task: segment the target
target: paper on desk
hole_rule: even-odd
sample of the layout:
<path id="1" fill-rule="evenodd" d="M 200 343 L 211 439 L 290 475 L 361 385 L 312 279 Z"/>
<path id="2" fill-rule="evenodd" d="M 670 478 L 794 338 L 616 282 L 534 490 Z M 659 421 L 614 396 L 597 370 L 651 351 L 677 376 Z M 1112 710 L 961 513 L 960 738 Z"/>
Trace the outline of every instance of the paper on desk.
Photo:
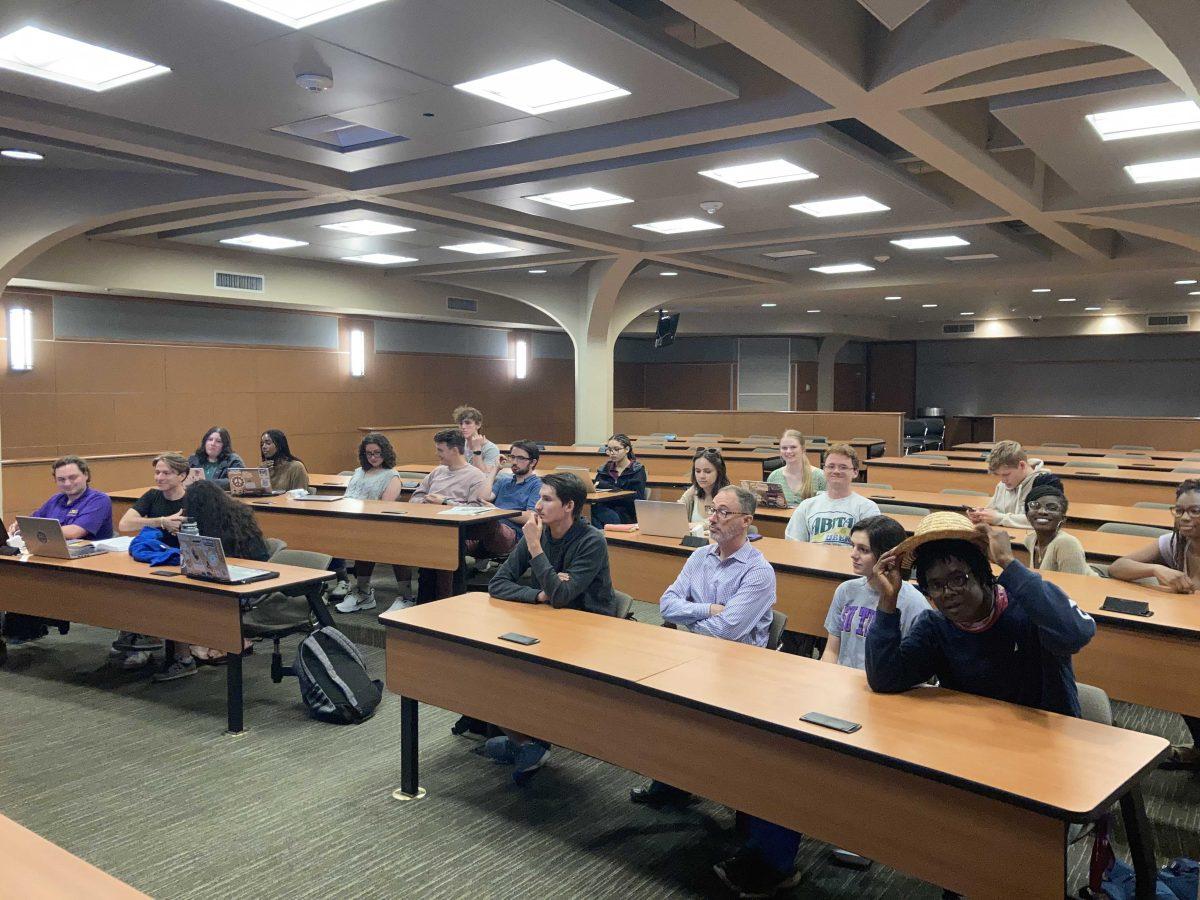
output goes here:
<path id="1" fill-rule="evenodd" d="M 94 546 L 113 552 L 127 552 L 133 539 L 133 536 L 121 536 L 107 539 L 93 541 Z"/>
<path id="2" fill-rule="evenodd" d="M 437 514 L 442 515 L 458 515 L 471 516 L 483 514 L 489 511 L 488 507 L 456 506 L 441 511 Z"/>

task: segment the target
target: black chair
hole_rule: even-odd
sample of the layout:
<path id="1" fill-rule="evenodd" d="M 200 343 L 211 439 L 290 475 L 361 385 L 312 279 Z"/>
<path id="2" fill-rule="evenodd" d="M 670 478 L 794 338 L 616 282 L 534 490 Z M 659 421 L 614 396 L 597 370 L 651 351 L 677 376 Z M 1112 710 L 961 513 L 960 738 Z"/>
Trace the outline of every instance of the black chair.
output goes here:
<path id="1" fill-rule="evenodd" d="M 915 452 L 926 450 L 926 442 L 927 426 L 924 420 L 916 419 L 906 419 L 904 425 L 904 434 L 902 446 L 905 455 Z"/>
<path id="2" fill-rule="evenodd" d="M 778 469 L 783 468 L 785 464 L 782 458 L 777 456 L 770 459 L 764 460 L 762 464 L 763 476 L 764 482 L 772 472 Z"/>
<path id="3" fill-rule="evenodd" d="M 273 643 L 271 677 L 273 682 L 280 683 L 286 673 L 283 665 L 280 644 L 281 639 L 290 635 L 310 632 L 318 622 L 322 626 L 334 624 L 322 597 L 324 585 L 320 582 L 273 592 L 261 597 L 243 616 L 243 633 L 245 637 L 258 640 L 270 639 Z M 297 550 L 281 549 L 271 555 L 269 563 L 325 570 L 330 568 L 332 557 L 328 554 Z"/>

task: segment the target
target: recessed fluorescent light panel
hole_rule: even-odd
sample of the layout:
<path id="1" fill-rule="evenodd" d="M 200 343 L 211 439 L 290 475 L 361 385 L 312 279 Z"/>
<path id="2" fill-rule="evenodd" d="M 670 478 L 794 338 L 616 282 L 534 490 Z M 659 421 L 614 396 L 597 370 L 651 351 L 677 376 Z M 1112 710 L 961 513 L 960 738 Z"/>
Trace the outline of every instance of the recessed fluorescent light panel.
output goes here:
<path id="1" fill-rule="evenodd" d="M 27 26 L 0 38 L 0 67 L 96 92 L 104 91 L 168 72 L 169 68 L 131 56 L 31 26 Z"/>
<path id="2" fill-rule="evenodd" d="M 366 236 L 377 236 L 408 232 L 416 230 L 412 228 L 369 219 L 360 219 L 351 221 L 320 225 L 321 228 Z"/>
<path id="3" fill-rule="evenodd" d="M 899 295 L 890 295 L 884 297 L 884 301 L 898 301 L 903 298 Z"/>
<path id="4" fill-rule="evenodd" d="M 1140 184 L 1200 178 L 1200 157 L 1124 166 L 1125 170 L 1136 184 Z"/>
<path id="5" fill-rule="evenodd" d="M 717 180 L 737 188 L 744 188 L 769 185 L 818 178 L 816 174 L 783 159 L 776 159 L 768 161 L 731 166 L 701 171 L 697 174 Z"/>
<path id="6" fill-rule="evenodd" d="M 969 242 L 953 235 L 936 236 L 891 240 L 890 243 L 909 250 L 931 249 L 958 246 L 968 246 Z"/>
<path id="7" fill-rule="evenodd" d="M 939 305 L 935 303 L 925 303 L 927 304 L 922 304 L 922 308 L 935 308 Z"/>
<path id="8" fill-rule="evenodd" d="M 760 305 L 764 308 L 773 308 L 777 306 L 777 304 L 775 303 L 763 303 Z"/>
<path id="9" fill-rule="evenodd" d="M 874 268 L 861 263 L 848 263 L 814 267 L 809 270 L 824 274 L 844 274 L 874 271 Z"/>
<path id="10" fill-rule="evenodd" d="M 719 223 L 691 217 L 659 221 L 634 225 L 635 228 L 652 231 L 661 234 L 669 235 L 718 229 L 724 228 Z"/>
<path id="11" fill-rule="evenodd" d="M 378 3 L 384 0 L 223 0 L 232 5 L 296 29 L 332 19 Z"/>
<path id="12" fill-rule="evenodd" d="M 776 251 L 761 254 L 767 258 L 777 259 L 788 258 L 803 256 L 816 255 L 815 251 L 804 249 L 793 249 L 795 250 Z"/>
<path id="13" fill-rule="evenodd" d="M 860 196 L 849 197 L 804 203 L 792 204 L 791 208 L 819 218 L 887 211 L 891 208 L 868 197 Z"/>
<path id="14" fill-rule="evenodd" d="M 1196 279 L 1182 279 L 1174 282 L 1177 285 L 1189 285 L 1198 283 Z M 7 155 L 7 151 L 6 153 L 3 155 Z"/>
<path id="15" fill-rule="evenodd" d="M 417 258 L 381 253 L 370 253 L 356 256 L 348 256 L 342 257 L 343 260 L 359 262 L 377 265 L 387 265 L 412 262 L 416 262 Z"/>
<path id="16" fill-rule="evenodd" d="M 533 274 L 537 275 L 546 274 L 548 270 L 544 269 L 530 269 L 527 274 Z"/>
<path id="17" fill-rule="evenodd" d="M 628 91 L 555 59 L 538 63 L 455 85 L 456 89 L 488 99 L 533 115 L 537 115 L 629 95 Z"/>
<path id="18" fill-rule="evenodd" d="M 995 259 L 999 258 L 997 254 L 993 253 L 982 253 L 980 254 L 956 255 L 944 257 L 950 261 L 975 261 Z"/>
<path id="19" fill-rule="evenodd" d="M 1050 293 L 1052 289 L 1040 288 L 1038 289 L 1032 289 L 1031 292 L 1034 293 Z"/>
<path id="20" fill-rule="evenodd" d="M 349 336 L 350 364 L 350 377 L 363 377 L 365 373 L 365 332 L 361 329 L 352 329 Z"/>
<path id="21" fill-rule="evenodd" d="M 1118 140 L 1136 137 L 1200 129 L 1200 108 L 1193 100 L 1169 103 L 1086 115 L 1086 120 L 1094 127 L 1104 141 Z"/>
<path id="22" fill-rule="evenodd" d="M 9 369 L 15 371 L 28 371 L 33 369 L 33 341 L 32 314 L 30 309 L 13 307 L 8 310 L 8 325 Z"/>
<path id="23" fill-rule="evenodd" d="M 624 197 L 593 188 L 582 188 L 537 195 L 528 196 L 523 199 L 550 205 L 569 210 L 583 210 L 608 206 L 632 203 L 633 199 Z"/>
<path id="24" fill-rule="evenodd" d="M 41 161 L 45 158 L 41 153 L 14 148 L 10 149 L 0 150 L 0 156 L 13 159 L 25 161 Z"/>
<path id="25" fill-rule="evenodd" d="M 1058 302 L 1066 303 L 1073 302 L 1077 302 L 1077 298 L 1058 298 Z"/>
<path id="26" fill-rule="evenodd" d="M 256 249 L 271 250 L 279 250 L 307 246 L 308 242 L 269 235 L 255 233 L 235 238 L 222 239 L 220 243 L 229 245 L 249 247 Z"/>
<path id="27" fill-rule="evenodd" d="M 960 316 L 974 316 L 976 312 L 968 311 L 963 311 L 965 312 L 960 312 Z"/>
<path id="28" fill-rule="evenodd" d="M 808 309 L 807 312 L 811 314 L 816 313 L 820 313 L 822 309 Z"/>
<path id="29" fill-rule="evenodd" d="M 676 271 L 663 271 L 659 273 L 661 277 L 676 277 L 679 273 Z"/>
<path id="30" fill-rule="evenodd" d="M 1092 306 L 1088 307 L 1084 307 L 1085 311 L 1101 311 L 1102 308 L 1097 306 Z"/>
<path id="31" fill-rule="evenodd" d="M 519 252 L 519 248 L 511 247 L 490 242 L 469 242 L 460 244 L 440 246 L 440 249 L 476 255 L 481 255 L 505 252 Z"/>

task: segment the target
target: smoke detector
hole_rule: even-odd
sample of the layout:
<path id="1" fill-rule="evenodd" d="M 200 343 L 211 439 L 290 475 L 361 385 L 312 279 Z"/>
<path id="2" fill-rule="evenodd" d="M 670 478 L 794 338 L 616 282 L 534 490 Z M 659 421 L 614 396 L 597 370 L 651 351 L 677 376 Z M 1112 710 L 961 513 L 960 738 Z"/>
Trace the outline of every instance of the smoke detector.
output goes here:
<path id="1" fill-rule="evenodd" d="M 724 206 L 723 202 L 717 201 L 705 201 L 700 203 L 700 208 L 710 215 L 715 215 Z"/>
<path id="2" fill-rule="evenodd" d="M 873 257 L 874 261 L 882 263 L 886 262 L 890 260 L 890 255 L 878 255 Z"/>
<path id="3" fill-rule="evenodd" d="M 306 91 L 313 93 L 321 93 L 327 91 L 333 87 L 333 80 L 330 74 L 308 73 L 300 73 L 296 75 L 296 84 Z"/>

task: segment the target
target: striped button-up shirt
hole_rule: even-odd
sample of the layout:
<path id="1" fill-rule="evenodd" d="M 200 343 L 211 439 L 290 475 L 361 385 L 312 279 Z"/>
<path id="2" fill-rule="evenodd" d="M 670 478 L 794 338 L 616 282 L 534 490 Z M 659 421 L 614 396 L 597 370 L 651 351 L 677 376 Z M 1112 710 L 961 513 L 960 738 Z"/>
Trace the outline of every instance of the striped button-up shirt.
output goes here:
<path id="1" fill-rule="evenodd" d="M 660 610 L 664 619 L 698 633 L 759 646 L 767 645 L 776 593 L 776 579 L 774 571 L 761 553 L 749 541 L 723 561 L 716 545 L 703 546 L 693 552 L 677 578 L 660 599 Z M 724 605 L 725 609 L 717 615 L 709 615 L 712 604 Z"/>

